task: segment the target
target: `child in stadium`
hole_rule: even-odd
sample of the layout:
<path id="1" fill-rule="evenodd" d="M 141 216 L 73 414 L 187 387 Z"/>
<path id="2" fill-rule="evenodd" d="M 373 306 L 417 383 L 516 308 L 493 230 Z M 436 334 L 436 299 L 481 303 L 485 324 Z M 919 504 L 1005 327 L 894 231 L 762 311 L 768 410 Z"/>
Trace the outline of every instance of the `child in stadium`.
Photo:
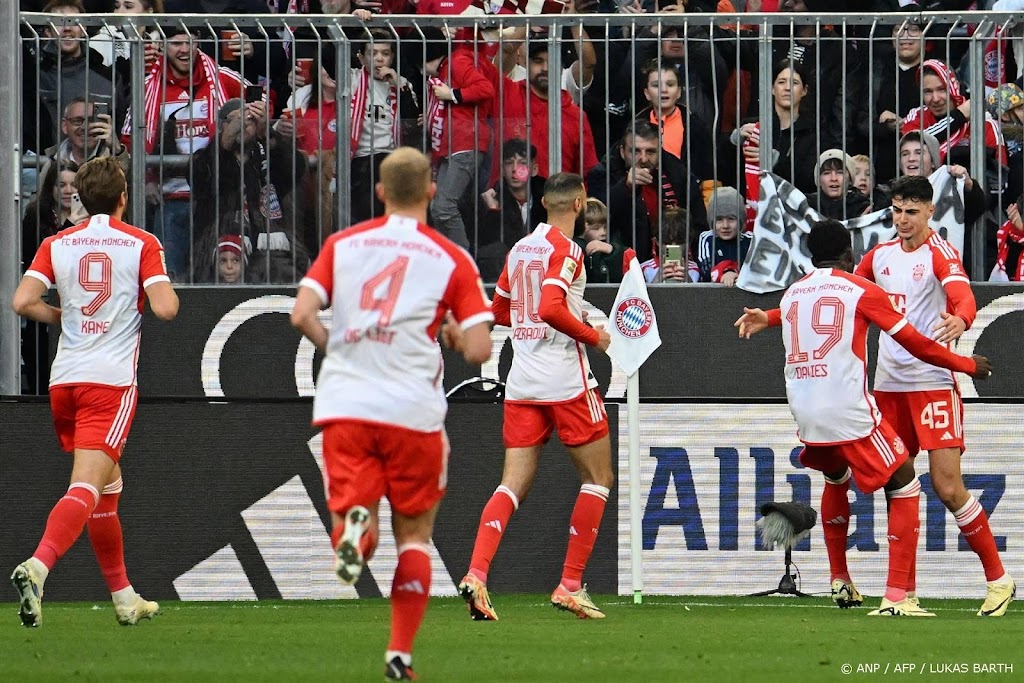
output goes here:
<path id="1" fill-rule="evenodd" d="M 623 255 L 626 248 L 617 241 L 609 241 L 607 225 L 608 212 L 605 204 L 598 199 L 592 197 L 587 199 L 584 217 L 585 228 L 582 237 L 577 237 L 573 240 L 583 248 L 585 256 L 584 261 L 588 282 L 607 283 L 616 283 L 622 281 Z"/>

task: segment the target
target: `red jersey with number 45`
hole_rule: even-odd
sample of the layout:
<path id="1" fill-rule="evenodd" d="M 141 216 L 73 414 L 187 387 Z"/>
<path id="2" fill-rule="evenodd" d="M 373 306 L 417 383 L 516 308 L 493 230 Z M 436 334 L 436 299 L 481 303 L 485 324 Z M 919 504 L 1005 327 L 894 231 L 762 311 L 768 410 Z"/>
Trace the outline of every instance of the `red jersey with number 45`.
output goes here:
<path id="1" fill-rule="evenodd" d="M 904 251 L 900 240 L 881 243 L 868 252 L 857 267 L 856 274 L 878 284 L 889 296 L 894 307 L 917 329 L 926 335 L 934 335 L 931 331 L 942 321 L 940 313 L 947 312 L 962 317 L 969 328 L 976 315 L 976 304 L 963 265 L 955 248 L 936 233 L 931 232 L 926 242 L 913 252 Z M 956 385 L 953 372 L 918 360 L 891 338 L 881 337 L 879 343 L 879 351 L 874 387 L 877 391 L 904 392 L 948 389 Z"/>
<path id="2" fill-rule="evenodd" d="M 85 223 L 64 230 L 44 240 L 26 274 L 41 281 L 49 287 L 56 285 L 61 303 L 61 334 L 51 372 L 50 386 L 89 384 L 119 387 L 135 385 L 145 288 L 155 283 L 168 281 L 161 244 L 153 235 L 104 214 L 97 214 Z"/>
<path id="3" fill-rule="evenodd" d="M 331 303 L 333 317 L 326 354 L 317 381 L 314 405 L 314 425 L 340 419 L 352 419 L 397 426 L 426 433 L 441 430 L 448 408 L 442 385 L 442 356 L 436 336 L 445 312 L 450 310 L 463 329 L 494 319 L 476 267 L 468 253 L 430 228 L 408 217 L 388 216 L 367 221 L 330 237 L 300 285 L 316 291 L 325 305 Z"/>
<path id="4" fill-rule="evenodd" d="M 495 294 L 509 299 L 514 356 L 507 380 L 505 397 L 509 401 L 557 403 L 575 399 L 588 389 L 597 386 L 583 344 L 549 326 L 539 315 L 542 287 L 553 284 L 566 292 L 566 304 L 571 314 L 578 320 L 582 320 L 583 300 L 586 280 L 582 249 L 555 227 L 541 222 L 534 231 L 517 242 L 510 252 L 496 287 Z"/>
<path id="5" fill-rule="evenodd" d="M 866 342 L 869 325 L 874 322 L 886 335 L 894 335 L 907 324 L 907 320 L 893 308 L 885 292 L 873 283 L 842 271 L 830 269 L 816 269 L 789 287 L 780 304 L 786 357 L 785 373 L 788 402 L 799 429 L 799 438 L 806 444 L 827 445 L 851 442 L 868 436 L 881 423 L 881 415 L 868 389 Z"/>

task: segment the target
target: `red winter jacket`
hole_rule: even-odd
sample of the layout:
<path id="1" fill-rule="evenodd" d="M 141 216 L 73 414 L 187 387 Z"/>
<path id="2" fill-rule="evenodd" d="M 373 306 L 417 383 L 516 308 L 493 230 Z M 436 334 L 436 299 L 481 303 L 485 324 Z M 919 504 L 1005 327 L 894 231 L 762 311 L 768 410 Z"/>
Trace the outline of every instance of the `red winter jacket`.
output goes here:
<path id="1" fill-rule="evenodd" d="M 432 153 L 435 160 L 443 159 L 453 153 L 470 150 L 485 152 L 489 149 L 491 140 L 490 121 L 499 74 L 496 68 L 482 52 L 478 52 L 466 47 L 455 47 L 450 56 L 441 62 L 438 78 L 453 89 L 456 102 L 446 102 L 440 147 Z"/>
<path id="2" fill-rule="evenodd" d="M 589 122 L 567 91 L 561 90 L 562 171 L 580 174 L 584 177 L 598 162 L 594 141 Z M 513 81 L 505 76 L 496 95 L 500 100 L 496 105 L 494 116 L 502 130 L 501 143 L 516 138 L 527 139 L 527 81 Z M 549 178 L 548 139 L 548 102 L 531 91 L 529 99 L 529 140 L 537 148 L 538 175 Z M 501 172 L 501 154 L 496 152 L 492 169 L 492 182 L 496 181 Z"/>

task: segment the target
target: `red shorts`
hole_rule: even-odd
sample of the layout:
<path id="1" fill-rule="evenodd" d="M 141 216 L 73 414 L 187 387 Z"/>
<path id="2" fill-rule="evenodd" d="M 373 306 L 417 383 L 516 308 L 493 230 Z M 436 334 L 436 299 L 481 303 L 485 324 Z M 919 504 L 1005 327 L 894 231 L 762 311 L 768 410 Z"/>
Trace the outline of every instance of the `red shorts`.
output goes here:
<path id="1" fill-rule="evenodd" d="M 506 401 L 504 407 L 503 440 L 506 448 L 524 448 L 545 444 L 556 429 L 563 444 L 570 447 L 586 445 L 606 436 L 609 431 L 607 417 L 602 398 L 596 390 L 590 388 L 574 400 L 560 403 L 537 403 Z"/>
<path id="2" fill-rule="evenodd" d="M 940 390 L 905 392 L 874 392 L 876 403 L 884 418 L 904 441 L 913 457 L 921 450 L 927 451 L 946 448 L 958 448 L 961 452 L 965 450 L 962 426 L 963 422 L 963 404 L 960 396 L 953 388 Z"/>
<path id="3" fill-rule="evenodd" d="M 390 425 L 353 420 L 339 420 L 326 423 L 323 432 L 323 453 L 327 484 L 328 508 L 341 515 L 355 505 L 371 507 L 386 495 L 394 511 L 411 518 L 430 510 L 445 495 L 449 446 L 445 431 L 421 432 Z"/>
<path id="4" fill-rule="evenodd" d="M 837 473 L 849 466 L 859 490 L 864 493 L 872 493 L 885 485 L 894 473 L 909 457 L 908 451 L 903 442 L 890 425 L 884 419 L 871 435 L 857 441 L 838 445 L 822 446 L 805 445 L 800 455 L 800 462 L 806 467 L 826 473 Z"/>
<path id="5" fill-rule="evenodd" d="M 71 453 L 76 449 L 101 450 L 115 461 L 119 461 L 135 415 L 138 396 L 137 386 L 117 387 L 98 385 L 63 385 L 50 388 L 50 402 L 57 435 L 63 450 Z"/>

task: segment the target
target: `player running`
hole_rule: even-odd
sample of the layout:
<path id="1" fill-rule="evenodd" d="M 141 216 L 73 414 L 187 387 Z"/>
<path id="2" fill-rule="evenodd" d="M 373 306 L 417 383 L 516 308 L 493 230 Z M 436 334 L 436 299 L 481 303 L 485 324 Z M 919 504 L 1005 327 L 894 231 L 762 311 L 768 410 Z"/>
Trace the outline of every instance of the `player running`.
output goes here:
<path id="1" fill-rule="evenodd" d="M 583 618 L 601 619 L 605 616 L 588 595 L 581 578 L 594 545 L 613 479 L 607 416 L 583 345 L 593 346 L 604 352 L 611 340 L 604 328 L 591 328 L 581 320 L 586 278 L 582 251 L 572 240 L 576 220 L 586 205 L 586 194 L 581 176 L 560 172 L 547 179 L 542 200 L 551 223 L 542 223 L 512 248 L 496 288 L 492 306 L 497 324 L 511 326 L 514 355 L 506 386 L 503 434 L 506 449 L 503 478 L 482 513 L 469 570 L 458 587 L 474 620 L 498 620 L 486 589 L 487 574 L 510 518 L 529 492 L 537 470 L 541 450 L 555 429 L 568 449 L 583 482 L 570 520 L 568 547 L 560 583 L 551 596 L 552 605 Z"/>
<path id="2" fill-rule="evenodd" d="M 825 477 L 821 513 L 835 599 L 839 583 L 853 587 L 846 564 L 847 534 L 836 509 L 836 491 L 842 491 L 843 499 L 851 474 L 864 494 L 884 486 L 889 505 L 889 566 L 885 593 L 880 606 L 869 615 L 933 617 L 907 595 L 919 534 L 919 506 L 920 486 L 905 444 L 880 413 L 867 387 L 866 341 L 869 324 L 875 323 L 884 333 L 921 360 L 984 379 L 992 373 L 988 360 L 981 356 L 961 357 L 920 334 L 891 304 L 885 292 L 876 285 L 853 274 L 853 254 L 850 233 L 839 221 L 827 220 L 814 224 L 807 241 L 815 270 L 788 288 L 779 308 L 767 312 L 744 308 L 744 315 L 735 322 L 741 337 L 747 338 L 769 326 L 782 326 L 786 355 L 785 376 L 789 406 L 798 425 L 798 436 L 805 446 L 799 457 L 804 466 L 821 471 Z M 840 595 L 846 606 L 861 604 L 861 596 L 855 592 Z"/>
<path id="3" fill-rule="evenodd" d="M 382 162 L 377 190 L 386 214 L 331 236 L 299 287 L 291 323 L 326 355 L 316 385 L 313 424 L 323 427 L 323 451 L 338 577 L 346 584 L 355 584 L 377 544 L 379 499 L 386 495 L 393 511 L 392 524 L 398 556 L 391 592 L 391 634 L 385 657 L 387 679 L 413 679 L 412 646 L 428 604 L 431 580 L 430 541 L 437 510 L 446 488 L 449 445 L 443 428 L 447 405 L 442 385 L 442 361 L 437 335 L 447 311 L 453 324 L 445 326 L 445 340 L 471 364 L 481 364 L 491 356 L 490 322 L 494 319 L 475 264 L 467 253 L 426 225 L 428 207 L 435 191 L 429 160 L 415 149 L 399 148 Z M 326 305 L 332 306 L 333 323 L 329 333 L 316 315 Z"/>
<path id="4" fill-rule="evenodd" d="M 123 486 L 119 462 L 132 424 L 137 402 L 137 361 L 140 343 L 143 305 L 147 297 L 156 317 L 169 321 L 176 316 L 179 303 L 166 272 L 162 246 L 154 236 L 121 221 L 127 202 L 126 176 L 113 156 L 89 160 L 77 173 L 76 184 L 82 204 L 92 217 L 87 221 L 44 240 L 14 295 L 13 307 L 19 315 L 41 323 L 61 326 L 61 335 L 51 371 L 50 400 L 56 431 L 63 450 L 74 454 L 69 489 L 51 510 L 43 536 L 33 556 L 16 567 L 10 579 L 19 594 L 21 624 L 36 628 L 42 623 L 41 602 L 48 573 L 79 537 L 85 527 L 114 604 L 116 619 L 125 626 L 156 615 L 159 604 L 141 598 L 128 581 L 124 560 L 122 530 L 116 509 Z M 42 298 L 54 284 L 60 297 L 60 309 L 49 305 Z"/>
<path id="5" fill-rule="evenodd" d="M 1015 582 L 1003 567 L 985 509 L 966 489 L 961 472 L 961 456 L 965 448 L 963 429 L 963 406 L 955 376 L 950 371 L 922 363 L 884 336 L 880 338 L 874 392 L 879 409 L 907 446 L 913 459 L 921 449 L 929 451 L 929 470 L 936 495 L 953 515 L 961 533 L 981 561 L 987 582 L 987 594 L 977 616 L 1002 617 L 1015 595 Z M 895 307 L 917 328 L 934 332 L 939 342 L 948 346 L 970 327 L 977 313 L 975 300 L 960 257 L 952 246 L 930 228 L 928 222 L 934 210 L 932 185 L 925 177 L 904 176 L 892 185 L 892 212 L 899 239 L 877 245 L 865 255 L 855 273 L 874 282 L 887 292 Z M 849 504 L 844 490 L 838 512 L 848 519 Z M 916 562 L 911 572 L 910 589 L 913 598 L 916 581 Z"/>

